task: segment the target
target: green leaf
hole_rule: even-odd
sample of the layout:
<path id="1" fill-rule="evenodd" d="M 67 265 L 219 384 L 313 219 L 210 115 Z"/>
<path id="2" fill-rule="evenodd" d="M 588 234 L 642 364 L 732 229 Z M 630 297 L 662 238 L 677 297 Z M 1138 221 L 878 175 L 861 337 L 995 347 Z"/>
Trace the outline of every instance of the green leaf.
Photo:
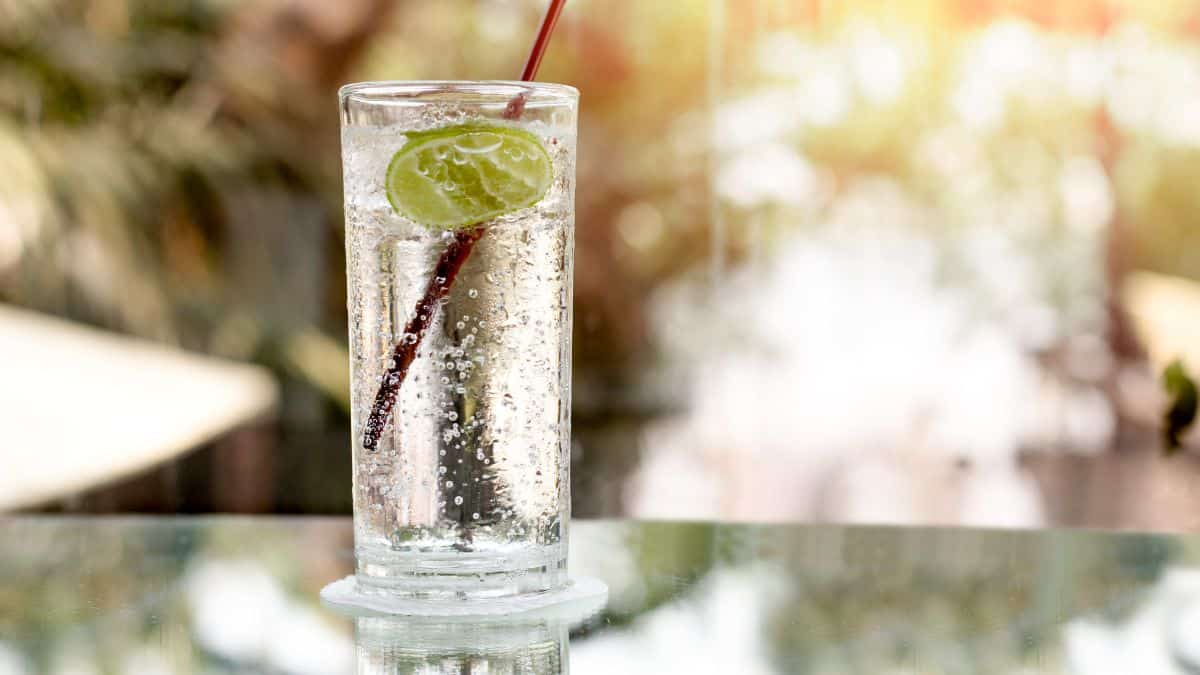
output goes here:
<path id="1" fill-rule="evenodd" d="M 1170 403 L 1164 415 L 1164 449 L 1167 455 L 1172 455 L 1180 449 L 1182 436 L 1192 425 L 1196 419 L 1199 396 L 1196 383 L 1189 375 L 1181 360 L 1177 359 L 1169 364 L 1163 372 L 1162 379 L 1164 388 L 1171 398 Z"/>

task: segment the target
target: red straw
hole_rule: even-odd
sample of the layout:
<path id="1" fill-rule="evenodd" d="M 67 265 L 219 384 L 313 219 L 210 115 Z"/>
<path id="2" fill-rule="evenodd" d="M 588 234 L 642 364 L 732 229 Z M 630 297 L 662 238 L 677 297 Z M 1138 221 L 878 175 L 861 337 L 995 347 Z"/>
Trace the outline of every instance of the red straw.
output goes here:
<path id="1" fill-rule="evenodd" d="M 370 451 L 374 451 L 391 417 L 398 393 L 441 300 L 446 297 L 455 279 L 476 243 L 485 231 L 483 225 L 471 229 L 458 231 L 437 262 L 433 276 L 407 324 L 404 333 L 393 349 L 393 358 L 383 376 L 364 430 L 363 447 Z M 551 0 L 520 78 L 523 81 L 533 81 L 566 0 Z M 518 119 L 523 112 L 527 95 L 523 92 L 510 101 L 503 115 L 509 119 Z"/>
<path id="2" fill-rule="evenodd" d="M 562 10 L 567 0 L 551 0 L 543 19 L 537 36 L 519 80 L 526 81 L 531 81 L 535 78 L 545 51 Z"/>

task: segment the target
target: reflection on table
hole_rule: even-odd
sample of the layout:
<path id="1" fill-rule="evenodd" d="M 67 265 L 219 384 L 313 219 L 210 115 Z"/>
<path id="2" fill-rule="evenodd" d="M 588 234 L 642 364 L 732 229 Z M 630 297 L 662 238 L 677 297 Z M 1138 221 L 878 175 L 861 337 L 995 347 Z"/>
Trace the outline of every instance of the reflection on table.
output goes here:
<path id="1" fill-rule="evenodd" d="M 356 672 L 360 675 L 378 675 L 396 673 L 519 673 L 556 675 L 565 671 L 567 662 L 568 624 L 558 620 L 539 620 L 452 622 L 377 617 L 355 619 L 354 633 Z"/>
<path id="2" fill-rule="evenodd" d="M 480 623 L 343 617 L 318 603 L 319 589 L 352 570 L 352 532 L 348 519 L 217 518 L 20 519 L 0 520 L 0 673 L 218 673 L 229 672 L 332 673 L 431 672 L 592 673 L 978 673 L 1176 675 L 1200 669 L 1200 537 L 1056 531 L 1035 532 L 812 526 L 772 526 L 584 521 L 572 527 L 572 573 L 600 577 L 611 589 L 604 611 L 579 625 L 531 617 Z"/>

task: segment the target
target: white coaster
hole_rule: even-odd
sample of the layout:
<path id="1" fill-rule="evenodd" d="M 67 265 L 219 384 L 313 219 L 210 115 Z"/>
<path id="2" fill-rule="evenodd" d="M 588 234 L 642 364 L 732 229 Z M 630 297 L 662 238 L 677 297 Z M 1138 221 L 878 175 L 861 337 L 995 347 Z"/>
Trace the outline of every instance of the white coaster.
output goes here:
<path id="1" fill-rule="evenodd" d="M 371 616 L 446 617 L 459 617 L 476 620 L 489 617 L 506 618 L 519 614 L 523 618 L 549 619 L 567 621 L 585 618 L 601 610 L 607 601 L 608 588 L 601 580 L 590 577 L 571 577 L 564 587 L 550 591 L 498 598 L 484 598 L 465 600 L 433 599 L 419 599 L 392 595 L 378 591 L 365 591 L 360 588 L 354 574 L 323 587 L 320 597 L 325 604 L 346 614 L 358 617 Z"/>

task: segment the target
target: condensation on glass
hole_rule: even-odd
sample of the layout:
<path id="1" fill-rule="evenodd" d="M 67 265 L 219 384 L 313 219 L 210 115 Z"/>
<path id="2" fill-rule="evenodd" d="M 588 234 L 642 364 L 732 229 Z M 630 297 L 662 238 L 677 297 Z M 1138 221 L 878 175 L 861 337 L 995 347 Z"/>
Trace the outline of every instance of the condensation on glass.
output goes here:
<path id="1" fill-rule="evenodd" d="M 577 90 L 561 85 L 507 82 L 387 82 L 349 85 L 340 91 L 344 180 L 352 400 L 355 546 L 358 578 L 365 585 L 405 594 L 499 596 L 545 590 L 564 583 L 569 507 L 570 362 Z M 388 164 L 411 132 L 468 123 L 514 126 L 536 135 L 551 156 L 555 179 L 545 196 L 533 206 L 489 221 L 446 296 L 434 310 L 431 323 L 398 394 L 391 420 L 374 451 L 363 447 L 364 426 L 392 352 L 429 284 L 436 262 L 455 235 L 432 229 L 396 214 L 383 188 Z M 523 112 L 514 120 L 509 105 L 518 95 L 524 99 Z"/>

